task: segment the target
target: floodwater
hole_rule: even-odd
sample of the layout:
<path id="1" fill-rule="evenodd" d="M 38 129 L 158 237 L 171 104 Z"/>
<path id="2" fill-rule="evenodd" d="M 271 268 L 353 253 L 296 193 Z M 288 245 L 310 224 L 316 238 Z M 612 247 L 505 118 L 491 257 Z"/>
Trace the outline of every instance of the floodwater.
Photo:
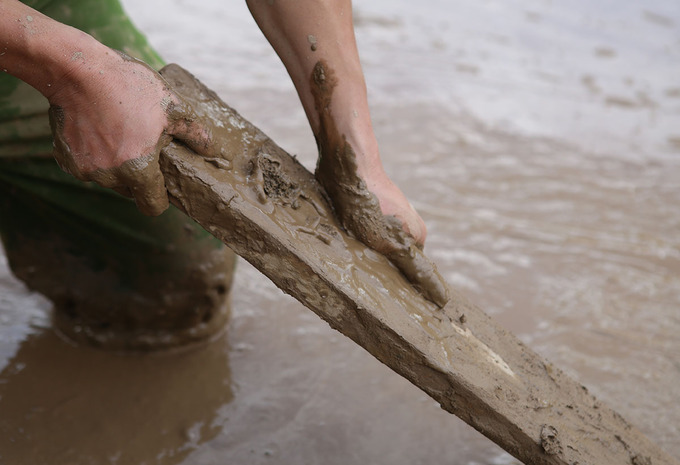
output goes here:
<path id="1" fill-rule="evenodd" d="M 680 89 L 680 3 L 674 0 L 555 1 L 374 0 L 355 4 L 357 34 L 369 87 L 374 120 L 387 170 L 419 210 L 429 227 L 427 250 L 449 282 L 540 353 L 571 374 L 676 458 L 680 458 Z M 233 293 L 233 318 L 223 339 L 190 351 L 149 355 L 122 355 L 71 346 L 51 333 L 48 302 L 13 279 L 0 255 L 0 430 L 14 438 L 1 444 L 0 463 L 63 464 L 414 464 L 497 465 L 517 462 L 316 317 L 313 313 L 282 293 L 246 263 L 241 262 Z M 168 61 L 181 63 L 310 168 L 314 166 L 315 146 L 290 82 L 240 1 L 226 9 L 219 0 L 125 1 L 126 9 Z"/>

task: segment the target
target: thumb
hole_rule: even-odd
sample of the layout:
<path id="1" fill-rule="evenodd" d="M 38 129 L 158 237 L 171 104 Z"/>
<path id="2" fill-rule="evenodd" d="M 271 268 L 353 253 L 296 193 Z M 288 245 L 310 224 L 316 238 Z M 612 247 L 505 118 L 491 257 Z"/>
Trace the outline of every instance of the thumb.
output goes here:
<path id="1" fill-rule="evenodd" d="M 193 108 L 183 99 L 175 94 L 171 102 L 167 107 L 167 115 L 169 122 L 169 126 L 166 133 L 181 141 L 195 152 L 204 156 L 213 156 L 214 148 L 212 131 L 202 122 Z"/>
<path id="2" fill-rule="evenodd" d="M 164 178 L 159 165 L 160 150 L 169 143 L 171 139 L 168 135 L 162 137 L 152 152 L 144 156 L 128 160 L 118 167 L 106 169 L 100 169 L 90 174 L 89 177 L 103 187 L 113 188 L 117 191 L 133 197 L 138 208 L 143 214 L 150 216 L 158 216 L 168 208 L 169 204 Z"/>
<path id="3" fill-rule="evenodd" d="M 164 177 L 160 169 L 159 158 L 161 149 L 167 145 L 171 140 L 169 136 L 163 136 L 152 153 L 144 157 L 129 161 L 135 162 L 136 170 L 131 172 L 132 178 L 128 184 L 129 189 L 139 210 L 144 214 L 150 216 L 157 216 L 164 212 L 169 206 L 169 202 Z"/>

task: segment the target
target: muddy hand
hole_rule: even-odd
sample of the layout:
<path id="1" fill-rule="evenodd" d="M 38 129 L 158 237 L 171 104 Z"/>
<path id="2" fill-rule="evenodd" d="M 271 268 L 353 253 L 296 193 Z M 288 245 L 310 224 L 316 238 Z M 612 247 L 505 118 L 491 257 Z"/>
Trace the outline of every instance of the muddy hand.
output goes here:
<path id="1" fill-rule="evenodd" d="M 314 131 L 320 153 L 316 171 L 316 178 L 325 189 L 343 226 L 363 243 L 386 256 L 424 296 L 442 308 L 449 300 L 448 287 L 433 263 L 424 254 L 416 238 L 424 241 L 426 228 L 415 211 L 408 210 L 411 220 L 403 215 L 403 204 L 410 205 L 399 189 L 383 174 L 382 165 L 366 163 L 366 156 L 358 157 L 346 134 L 341 133 L 331 107 L 339 83 L 335 73 L 324 60 L 319 60 L 314 67 L 309 84 L 320 126 Z"/>
<path id="2" fill-rule="evenodd" d="M 387 248 L 385 255 L 396 265 L 415 287 L 419 289 L 424 296 L 439 306 L 443 308 L 450 299 L 447 285 L 438 271 L 435 264 L 425 255 L 421 247 L 412 236 L 404 231 L 401 221 L 392 216 L 384 216 L 383 220 L 385 224 L 387 240 L 390 244 Z M 386 242 L 383 238 L 381 242 Z"/>
<path id="3" fill-rule="evenodd" d="M 404 208 L 398 208 L 406 204 L 410 210 L 410 205 L 401 192 L 385 177 L 376 175 L 378 171 L 382 172 L 381 167 L 377 166 L 361 175 L 360 160 L 346 136 L 339 131 L 331 110 L 331 103 L 337 80 L 333 72 L 324 61 L 319 61 L 315 67 L 310 82 L 310 86 L 319 120 L 319 129 L 315 134 L 319 150 L 319 159 L 316 171 L 316 178 L 325 189 L 343 226 L 363 243 L 386 256 L 426 298 L 442 307 L 449 301 L 448 287 L 431 260 L 424 255 L 416 237 L 424 241 L 426 228 L 415 211 L 410 211 L 412 220 L 396 216 L 397 211 L 404 212 Z M 366 178 L 374 179 L 372 184 L 367 184 Z M 377 195 L 382 195 L 383 205 Z M 390 201 L 396 205 L 387 207 Z"/>
<path id="4" fill-rule="evenodd" d="M 169 205 L 164 179 L 159 166 L 159 152 L 174 138 L 180 139 L 199 153 L 206 153 L 210 144 L 210 134 L 196 123 L 192 109 L 172 91 L 162 77 L 147 65 L 117 52 L 111 51 L 105 58 L 95 57 L 82 65 L 100 70 L 75 86 L 63 85 L 50 99 L 49 117 L 54 139 L 54 157 L 63 170 L 84 181 L 93 181 L 104 187 L 111 188 L 122 194 L 133 198 L 142 213 L 153 216 L 161 214 Z"/>
<path id="5" fill-rule="evenodd" d="M 322 157 L 315 176 L 325 188 L 330 197 L 337 215 L 345 228 L 363 243 L 386 256 L 425 297 L 440 307 L 444 307 L 450 298 L 447 284 L 439 273 L 435 265 L 424 253 L 420 244 L 406 231 L 403 223 L 397 217 L 383 214 L 377 197 L 367 189 L 365 183 L 354 172 L 338 169 L 327 168 L 331 163 L 325 164 Z"/>
<path id="6" fill-rule="evenodd" d="M 118 166 L 107 168 L 98 168 L 93 171 L 86 171 L 80 168 L 77 155 L 74 155 L 64 137 L 64 112 L 62 108 L 57 106 L 51 106 L 49 111 L 50 121 L 54 139 L 54 147 L 53 156 L 61 168 L 66 172 L 83 181 L 93 181 L 103 187 L 111 188 L 123 195 L 134 198 L 137 206 L 142 213 L 152 216 L 157 216 L 167 209 L 169 204 L 163 178 L 159 166 L 159 151 L 172 140 L 169 136 L 162 136 L 158 141 L 157 145 L 147 153 L 135 158 L 129 158 Z"/>
<path id="7" fill-rule="evenodd" d="M 316 173 L 316 177 L 324 187 L 332 202 L 336 213 L 344 227 L 363 243 L 386 256 L 427 299 L 442 307 L 449 301 L 448 286 L 438 272 L 435 265 L 424 253 L 414 237 L 406 232 L 403 222 L 394 216 L 383 214 L 378 198 L 369 191 L 365 183 L 358 175 L 353 150 L 346 141 L 341 150 L 334 145 L 322 140 L 320 146 L 335 147 L 331 155 L 324 155 L 325 150 L 321 148 L 321 153 Z"/>

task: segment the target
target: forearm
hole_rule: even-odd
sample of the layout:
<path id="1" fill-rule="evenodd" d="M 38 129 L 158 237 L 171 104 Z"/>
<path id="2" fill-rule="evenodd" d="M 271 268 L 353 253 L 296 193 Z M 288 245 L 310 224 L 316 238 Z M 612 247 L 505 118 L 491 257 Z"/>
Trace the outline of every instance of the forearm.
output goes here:
<path id="1" fill-rule="evenodd" d="M 20 79 L 38 90 L 49 99 L 63 86 L 74 85 L 87 74 L 94 74 L 98 71 L 92 68 L 100 57 L 110 51 L 90 36 L 78 30 L 55 21 L 20 2 L 16 0 L 2 0 L 0 4 L 0 69 Z"/>
<path id="2" fill-rule="evenodd" d="M 357 50 L 352 20 L 351 0 L 246 0 L 255 20 L 282 60 L 294 83 L 315 135 L 319 129 L 319 119 L 316 113 L 310 86 L 310 77 L 317 62 L 324 60 L 338 78 L 337 87 L 334 91 L 333 117 L 339 125 L 349 129 L 358 119 L 365 121 L 361 126 L 370 126 L 365 84 Z M 365 135 L 357 138 L 366 139 Z"/>
<path id="3" fill-rule="evenodd" d="M 292 78 L 316 138 L 320 154 L 315 176 L 326 190 L 343 225 L 359 239 L 384 254 L 433 301 L 442 307 L 448 299 L 445 285 L 431 263 L 416 247 L 416 243 L 423 244 L 426 236 L 425 224 L 398 188 L 386 175 L 380 159 L 377 141 L 371 123 L 365 82 L 359 59 L 352 20 L 351 0 L 246 0 L 257 23 L 282 60 Z M 394 229 L 394 220 L 401 224 L 402 230 Z"/>

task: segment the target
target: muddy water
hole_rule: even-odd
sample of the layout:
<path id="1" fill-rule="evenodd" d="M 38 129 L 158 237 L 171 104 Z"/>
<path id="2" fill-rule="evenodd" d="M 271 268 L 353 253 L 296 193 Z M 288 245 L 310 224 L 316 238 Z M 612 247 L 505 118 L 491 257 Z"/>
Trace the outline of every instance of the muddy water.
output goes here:
<path id="1" fill-rule="evenodd" d="M 446 279 L 542 354 L 576 377 L 676 457 L 680 458 L 680 239 L 680 9 L 675 1 L 630 1 L 611 3 L 576 1 L 566 7 L 538 1 L 486 2 L 420 2 L 416 12 L 410 2 L 358 2 L 357 27 L 381 149 L 389 170 L 424 217 L 430 232 L 426 249 Z M 512 464 L 514 460 L 319 320 L 315 315 L 279 291 L 245 263 L 241 263 L 233 291 L 233 317 L 225 337 L 194 351 L 144 356 L 118 355 L 71 347 L 49 330 L 49 304 L 14 281 L 1 263 L 0 280 L 0 463 L 156 463 L 160 464 L 275 463 Z M 240 3 L 229 17 L 217 1 L 193 5 L 177 0 L 159 15 L 158 2 L 125 2 L 129 10 L 169 61 L 180 61 L 283 146 L 313 167 L 315 143 L 284 74 Z M 177 40 L 171 28 L 177 28 L 193 40 Z"/>

